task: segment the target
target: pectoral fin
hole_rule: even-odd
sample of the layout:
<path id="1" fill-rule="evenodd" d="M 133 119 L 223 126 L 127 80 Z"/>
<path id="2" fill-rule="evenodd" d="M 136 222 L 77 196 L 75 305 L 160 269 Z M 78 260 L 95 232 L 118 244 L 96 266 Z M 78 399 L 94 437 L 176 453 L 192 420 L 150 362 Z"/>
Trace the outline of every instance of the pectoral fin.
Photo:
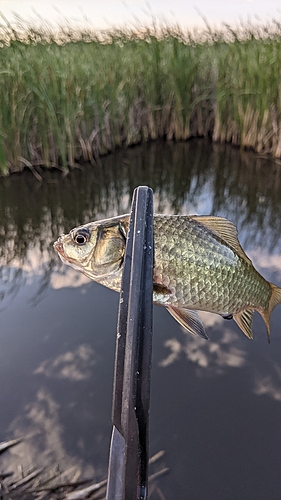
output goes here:
<path id="1" fill-rule="evenodd" d="M 253 339 L 252 326 L 254 310 L 245 310 L 243 311 L 233 315 L 233 318 L 239 327 L 243 332 L 249 339 Z"/>
<path id="2" fill-rule="evenodd" d="M 183 308 L 172 306 L 168 306 L 167 309 L 169 313 L 173 316 L 176 321 L 190 333 L 201 337 L 208 340 L 209 339 L 206 333 L 203 325 L 196 311 L 190 310 Z"/>

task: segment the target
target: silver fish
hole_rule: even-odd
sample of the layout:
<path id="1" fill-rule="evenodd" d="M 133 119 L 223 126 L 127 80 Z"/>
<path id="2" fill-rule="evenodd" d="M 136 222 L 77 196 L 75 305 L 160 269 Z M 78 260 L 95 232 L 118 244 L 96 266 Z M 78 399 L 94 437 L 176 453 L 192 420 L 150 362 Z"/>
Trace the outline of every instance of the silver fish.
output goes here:
<path id="1" fill-rule="evenodd" d="M 178 322 L 191 333 L 208 339 L 204 327 L 196 311 L 200 310 L 218 314 L 228 319 L 233 319 L 248 338 L 253 339 L 252 324 L 254 309 L 260 313 L 266 325 L 268 340 L 270 339 L 270 315 L 275 306 L 281 302 L 281 288 L 265 280 L 254 267 L 251 261 L 242 248 L 238 240 L 236 227 L 229 220 L 220 217 L 204 216 L 154 215 L 154 226 L 155 260 L 153 279 L 154 283 L 154 303 L 165 307 Z M 118 292 L 120 288 L 129 222 L 129 214 L 86 224 L 71 230 L 69 234 L 60 236 L 54 245 L 63 262 L 82 272 L 90 278 Z"/>

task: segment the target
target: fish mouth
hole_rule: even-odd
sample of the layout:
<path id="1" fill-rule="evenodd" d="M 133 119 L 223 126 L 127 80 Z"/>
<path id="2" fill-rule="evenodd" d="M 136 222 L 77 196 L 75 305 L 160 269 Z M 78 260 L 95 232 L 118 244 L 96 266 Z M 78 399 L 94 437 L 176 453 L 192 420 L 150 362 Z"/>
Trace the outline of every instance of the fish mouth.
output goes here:
<path id="1" fill-rule="evenodd" d="M 64 235 L 63 235 L 59 237 L 58 240 L 53 243 L 53 246 L 54 248 L 57 252 L 61 260 L 64 264 L 70 265 L 74 268 L 79 271 L 81 271 L 81 269 L 75 260 L 67 256 L 64 251 L 63 243 L 63 239 Z"/>
<path id="2" fill-rule="evenodd" d="M 58 253 L 62 260 L 68 263 L 67 257 L 66 257 L 63 246 L 62 237 L 60 236 L 57 241 L 54 242 L 53 246 L 54 248 Z"/>
<path id="3" fill-rule="evenodd" d="M 61 237 L 59 237 L 57 241 L 54 242 L 53 246 L 56 251 L 64 256 L 65 256 L 63 246 Z"/>

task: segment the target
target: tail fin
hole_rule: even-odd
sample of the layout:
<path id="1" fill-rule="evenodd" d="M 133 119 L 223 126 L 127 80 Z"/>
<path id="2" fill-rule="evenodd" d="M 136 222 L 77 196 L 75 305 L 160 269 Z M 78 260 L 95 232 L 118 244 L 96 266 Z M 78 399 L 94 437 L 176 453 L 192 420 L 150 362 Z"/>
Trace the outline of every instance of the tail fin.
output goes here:
<path id="1" fill-rule="evenodd" d="M 271 283 L 269 283 L 269 284 L 271 288 L 271 296 L 269 302 L 268 308 L 261 312 L 261 314 L 265 323 L 267 331 L 268 343 L 270 343 L 270 316 L 275 306 L 281 303 L 281 288 Z"/>

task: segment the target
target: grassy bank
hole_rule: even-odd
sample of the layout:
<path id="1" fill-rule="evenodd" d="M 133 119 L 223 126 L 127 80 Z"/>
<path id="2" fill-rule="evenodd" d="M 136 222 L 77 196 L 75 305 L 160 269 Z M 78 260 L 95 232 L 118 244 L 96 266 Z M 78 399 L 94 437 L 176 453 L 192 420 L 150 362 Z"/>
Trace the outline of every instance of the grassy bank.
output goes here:
<path id="1" fill-rule="evenodd" d="M 184 33 L 177 29 L 140 29 L 137 35 L 127 32 L 113 32 L 98 36 L 88 32 L 64 32 L 53 34 L 50 29 L 25 27 L 25 33 L 6 24 L 0 35 L 0 169 L 3 174 L 20 170 L 26 166 L 33 168 L 39 165 L 67 168 L 81 161 L 95 161 L 98 157 L 123 145 L 128 146 L 142 141 L 164 137 L 168 139 L 185 140 L 193 136 L 210 136 L 215 141 L 230 142 L 281 158 L 281 25 L 273 23 L 266 27 L 242 27 L 234 33 L 229 27 L 222 32 L 209 30 L 199 33 Z"/>

